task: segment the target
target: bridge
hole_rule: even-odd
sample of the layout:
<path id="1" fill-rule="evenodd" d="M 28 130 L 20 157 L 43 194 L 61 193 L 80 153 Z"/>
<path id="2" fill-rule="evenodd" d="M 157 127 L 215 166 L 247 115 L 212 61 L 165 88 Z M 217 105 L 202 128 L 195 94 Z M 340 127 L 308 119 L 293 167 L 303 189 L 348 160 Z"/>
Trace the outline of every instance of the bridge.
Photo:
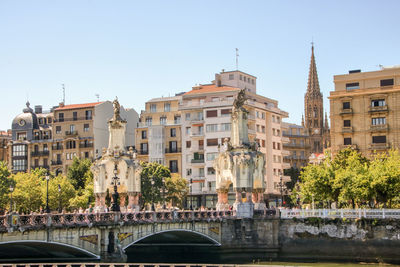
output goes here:
<path id="1" fill-rule="evenodd" d="M 238 257 L 251 251 L 252 255 L 260 254 L 260 258 L 276 257 L 279 249 L 278 240 L 279 219 L 270 211 L 261 212 L 250 219 L 238 218 L 234 212 L 230 211 L 164 211 L 156 212 L 117 213 L 55 214 L 20 215 L 12 214 L 0 217 L 0 260 L 4 262 L 21 257 L 24 252 L 24 257 L 43 262 L 48 259 L 64 261 L 70 261 L 76 259 L 82 260 L 115 261 L 121 262 L 126 261 L 127 254 L 136 257 L 145 253 L 150 247 L 163 246 L 167 249 L 174 247 L 193 248 L 196 253 L 217 251 L 219 256 Z"/>

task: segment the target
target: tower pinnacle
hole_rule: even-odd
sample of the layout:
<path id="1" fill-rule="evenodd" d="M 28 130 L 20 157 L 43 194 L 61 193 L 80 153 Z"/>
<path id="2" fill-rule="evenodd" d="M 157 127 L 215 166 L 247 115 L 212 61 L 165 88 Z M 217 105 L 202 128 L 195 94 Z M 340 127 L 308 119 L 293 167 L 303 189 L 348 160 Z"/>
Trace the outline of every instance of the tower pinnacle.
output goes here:
<path id="1" fill-rule="evenodd" d="M 311 54 L 311 58 L 309 70 L 308 84 L 307 87 L 307 94 L 310 95 L 318 96 L 321 95 L 320 90 L 317 71 L 315 60 L 314 51 L 314 44 L 312 41 Z"/>

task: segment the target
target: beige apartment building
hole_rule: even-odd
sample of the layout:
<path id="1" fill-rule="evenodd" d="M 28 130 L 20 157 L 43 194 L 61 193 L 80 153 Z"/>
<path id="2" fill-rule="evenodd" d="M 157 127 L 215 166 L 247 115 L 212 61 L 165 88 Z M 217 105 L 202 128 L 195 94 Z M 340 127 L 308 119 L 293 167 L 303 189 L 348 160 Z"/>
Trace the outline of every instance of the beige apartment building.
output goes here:
<path id="1" fill-rule="evenodd" d="M 336 153 L 341 149 L 349 146 L 357 149 L 368 157 L 372 157 L 375 153 L 386 151 L 391 148 L 398 149 L 400 144 L 400 66 L 394 67 L 382 67 L 379 71 L 362 72 L 358 70 L 349 71 L 348 74 L 334 76 L 335 90 L 330 93 L 331 143 L 332 152 Z"/>
<path id="2" fill-rule="evenodd" d="M 8 144 L 11 139 L 12 136 L 10 131 L 0 131 L 0 161 L 8 161 L 8 157 L 9 153 Z"/>
<path id="3" fill-rule="evenodd" d="M 231 114 L 234 100 L 239 90 L 245 88 L 248 99 L 245 107 L 249 111 L 248 122 L 250 141 L 258 141 L 260 149 L 266 156 L 266 169 L 265 180 L 267 189 L 265 193 L 271 201 L 270 205 L 276 204 L 280 194 L 279 184 L 280 176 L 285 168 L 290 168 L 289 164 L 283 162 L 283 156 L 288 154 L 283 149 L 283 143 L 288 142 L 288 138 L 282 136 L 281 124 L 283 118 L 288 117 L 287 113 L 279 109 L 277 101 L 256 94 L 256 77 L 240 71 L 223 71 L 215 75 L 215 80 L 210 84 L 195 86 L 188 92 L 182 95 L 182 99 L 179 107 L 182 115 L 182 161 L 183 175 L 190 183 L 191 188 L 188 206 L 195 208 L 202 206 L 207 207 L 214 207 L 217 199 L 215 189 L 215 173 L 213 162 L 219 152 L 225 138 L 230 138 L 231 130 Z M 233 191 L 229 196 L 229 200 L 233 203 L 234 197 Z"/>
<path id="4" fill-rule="evenodd" d="M 87 103 L 82 104 L 64 105 L 63 103 L 49 111 L 43 112 L 41 106 L 35 106 L 35 110 L 31 109 L 28 102 L 22 113 L 15 117 L 12 124 L 12 140 L 10 143 L 11 152 L 9 155 L 9 164 L 14 172 L 24 171 L 29 171 L 36 168 L 44 168 L 57 173 L 65 173 L 75 157 L 82 158 L 88 158 L 92 160 L 96 157 L 101 155 L 103 148 L 108 147 L 108 127 L 107 122 L 113 115 L 113 107 L 110 101 L 105 102 Z M 138 122 L 138 114 L 132 109 L 125 109 L 121 107 L 121 116 L 127 119 L 128 123 L 127 132 L 127 142 L 128 146 L 134 146 L 134 131 Z"/>
<path id="5" fill-rule="evenodd" d="M 157 162 L 170 168 L 171 173 L 177 173 L 182 175 L 182 148 L 181 125 L 181 113 L 179 110 L 179 103 L 182 97 L 178 95 L 173 97 L 165 97 L 152 99 L 145 104 L 145 110 L 141 112 L 140 119 L 140 123 L 136 131 L 136 142 L 135 146 L 138 153 L 138 159 L 147 162 Z"/>
<path id="6" fill-rule="evenodd" d="M 292 167 L 296 169 L 300 169 L 308 164 L 308 161 L 311 154 L 311 149 L 310 138 L 308 129 L 303 126 L 305 125 L 297 125 L 292 123 L 288 123 L 284 122 L 282 125 L 282 136 L 289 138 L 289 142 L 283 144 L 284 150 L 288 151 L 290 154 L 284 157 L 284 162 L 288 163 Z"/>

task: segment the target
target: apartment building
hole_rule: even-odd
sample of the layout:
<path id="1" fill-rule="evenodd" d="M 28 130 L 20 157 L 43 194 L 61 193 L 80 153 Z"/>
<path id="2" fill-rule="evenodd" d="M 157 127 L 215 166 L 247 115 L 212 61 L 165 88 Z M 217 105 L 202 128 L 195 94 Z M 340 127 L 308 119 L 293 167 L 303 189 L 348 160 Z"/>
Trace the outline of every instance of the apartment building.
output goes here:
<path id="1" fill-rule="evenodd" d="M 23 112 L 14 118 L 12 125 L 12 135 L 10 159 L 9 163 L 14 172 L 25 171 L 41 167 L 57 173 L 65 173 L 75 157 L 92 159 L 101 155 L 103 148 L 108 147 L 108 127 L 107 122 L 113 115 L 113 107 L 110 101 L 105 102 L 87 103 L 82 104 L 64 105 L 63 103 L 47 112 L 43 112 L 41 106 L 35 106 L 35 110 L 31 109 L 28 102 L 26 107 Z M 134 145 L 134 131 L 138 122 L 138 114 L 132 109 L 125 109 L 121 107 L 121 116 L 127 119 L 128 123 L 127 132 L 127 143 L 130 147 Z"/>
<path id="2" fill-rule="evenodd" d="M 0 161 L 8 161 L 9 150 L 8 149 L 8 144 L 11 140 L 12 134 L 11 136 L 11 131 L 0 131 Z"/>
<path id="3" fill-rule="evenodd" d="M 266 194 L 274 203 L 280 193 L 278 183 L 284 168 L 290 168 L 289 164 L 283 163 L 283 156 L 287 153 L 283 151 L 283 143 L 288 142 L 288 138 L 282 137 L 281 120 L 289 115 L 278 108 L 278 102 L 256 94 L 256 77 L 240 71 L 223 72 L 215 75 L 215 80 L 210 84 L 196 86 L 190 91 L 182 95 L 180 107 L 182 118 L 182 158 L 183 176 L 189 180 L 191 188 L 190 204 L 195 208 L 200 206 L 211 207 L 215 205 L 217 199 L 215 191 L 215 171 L 213 167 L 213 161 L 219 152 L 225 138 L 230 138 L 231 130 L 231 115 L 234 99 L 241 88 L 246 88 L 248 100 L 245 107 L 249 111 L 248 122 L 250 141 L 258 141 L 261 152 L 266 153 Z M 234 201 L 233 192 L 229 196 L 230 203 Z"/>
<path id="4" fill-rule="evenodd" d="M 400 66 L 393 67 L 382 67 L 379 71 L 362 72 L 358 70 L 349 71 L 348 74 L 334 76 L 335 91 L 330 92 L 331 145 L 333 153 L 337 153 L 340 149 L 350 146 L 359 150 L 364 156 L 371 157 L 378 152 L 383 152 L 392 148 L 399 149 L 400 140 Z"/>
<path id="5" fill-rule="evenodd" d="M 288 123 L 284 122 L 282 125 L 282 136 L 289 138 L 289 142 L 283 144 L 284 150 L 288 151 L 290 155 L 284 156 L 284 162 L 288 163 L 292 168 L 299 169 L 307 165 L 309 158 L 311 154 L 311 149 L 310 138 L 308 129 L 303 126 L 305 125 L 297 125 L 292 123 Z"/>
<path id="6" fill-rule="evenodd" d="M 138 152 L 138 159 L 147 162 L 157 162 L 170 168 L 171 173 L 177 173 L 182 175 L 182 149 L 181 126 L 181 113 L 178 109 L 182 96 L 178 94 L 177 96 L 157 98 L 152 99 L 145 104 L 145 110 L 141 112 L 139 126 L 136 130 L 136 142 L 135 146 Z"/>

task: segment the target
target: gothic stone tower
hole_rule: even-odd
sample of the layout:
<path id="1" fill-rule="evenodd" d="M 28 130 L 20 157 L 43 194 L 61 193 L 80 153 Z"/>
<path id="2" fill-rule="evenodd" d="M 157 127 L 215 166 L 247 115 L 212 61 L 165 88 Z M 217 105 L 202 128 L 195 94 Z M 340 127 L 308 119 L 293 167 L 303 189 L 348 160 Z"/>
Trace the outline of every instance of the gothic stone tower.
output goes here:
<path id="1" fill-rule="evenodd" d="M 312 44 L 312 51 L 309 72 L 307 90 L 304 100 L 305 118 L 305 128 L 307 128 L 310 136 L 311 153 L 322 153 L 324 148 L 327 148 L 329 145 L 329 130 L 328 121 L 324 122 L 323 96 L 320 90 L 317 71 L 314 54 L 314 47 Z M 327 119 L 326 115 L 324 119 Z"/>

